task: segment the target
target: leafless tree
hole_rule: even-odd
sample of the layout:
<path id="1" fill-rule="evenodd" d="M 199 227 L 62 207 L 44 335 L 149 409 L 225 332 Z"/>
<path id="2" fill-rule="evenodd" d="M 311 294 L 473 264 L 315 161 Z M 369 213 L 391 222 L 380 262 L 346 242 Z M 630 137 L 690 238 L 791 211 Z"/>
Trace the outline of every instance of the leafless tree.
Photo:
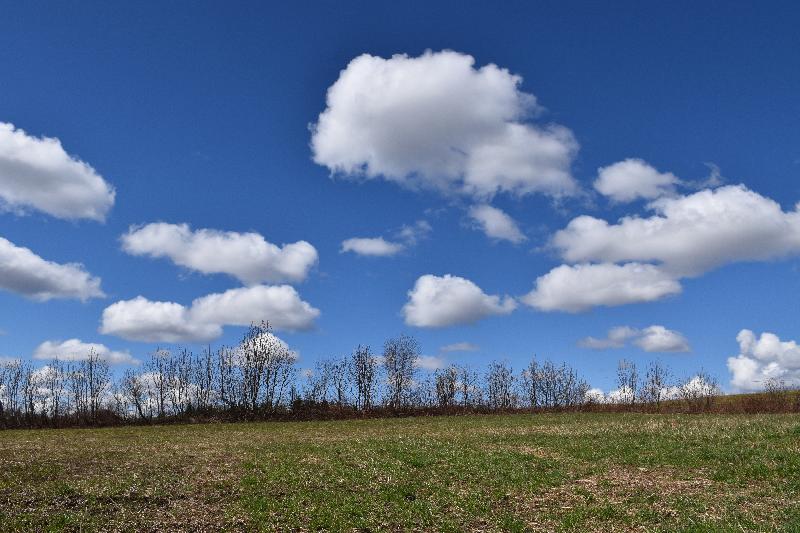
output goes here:
<path id="1" fill-rule="evenodd" d="M 720 390 L 717 379 L 706 371 L 702 370 L 679 386 L 679 393 L 681 397 L 691 409 L 696 411 L 707 410 L 711 407 L 716 397 L 720 394 Z"/>
<path id="2" fill-rule="evenodd" d="M 639 381 L 637 368 L 635 362 L 624 360 L 619 360 L 617 372 L 617 384 L 622 400 L 627 403 L 632 404 L 636 403 L 638 385 Z"/>
<path id="3" fill-rule="evenodd" d="M 459 368 L 459 388 L 461 395 L 461 403 L 464 407 L 477 405 L 482 402 L 482 391 L 480 387 L 478 373 L 474 370 L 465 365 Z"/>
<path id="4" fill-rule="evenodd" d="M 665 399 L 670 383 L 670 373 L 668 368 L 658 361 L 653 361 L 648 365 L 642 385 L 639 393 L 641 401 L 646 404 L 650 404 L 658 410 Z"/>
<path id="5" fill-rule="evenodd" d="M 388 399 L 389 406 L 395 409 L 399 409 L 407 405 L 414 380 L 415 367 L 420 355 L 419 343 L 413 337 L 402 335 L 395 338 L 387 340 L 384 346 L 383 362 L 387 377 Z"/>
<path id="6" fill-rule="evenodd" d="M 148 408 L 149 394 L 147 384 L 142 377 L 131 369 L 127 369 L 124 374 L 121 383 L 122 393 L 129 399 L 136 413 L 141 420 L 149 419 L 152 415 Z"/>
<path id="7" fill-rule="evenodd" d="M 490 364 L 486 379 L 487 385 L 487 398 L 489 407 L 495 409 L 508 409 L 514 406 L 515 401 L 514 392 L 514 380 L 513 369 L 504 362 L 499 362 L 495 361 Z"/>
<path id="8" fill-rule="evenodd" d="M 146 365 L 146 370 L 151 378 L 154 396 L 153 398 L 156 408 L 158 417 L 163 418 L 166 414 L 167 400 L 170 386 L 169 379 L 168 361 L 171 355 L 169 351 L 163 350 L 159 348 L 150 354 L 150 358 Z"/>
<path id="9" fill-rule="evenodd" d="M 435 390 L 437 403 L 439 407 L 449 407 L 455 404 L 455 399 L 458 388 L 459 369 L 454 366 L 447 367 L 449 368 L 437 370 L 435 374 Z"/>
<path id="10" fill-rule="evenodd" d="M 539 394 L 541 387 L 540 379 L 541 375 L 539 365 L 534 356 L 531 360 L 527 368 L 525 368 L 521 374 L 521 382 L 523 391 L 528 404 L 532 408 L 540 407 L 540 401 Z"/>
<path id="11" fill-rule="evenodd" d="M 104 395 L 108 392 L 108 388 L 111 381 L 110 369 L 107 361 L 101 358 L 98 354 L 91 350 L 88 355 L 86 360 L 81 362 L 81 366 L 86 379 L 88 390 L 89 413 L 93 420 L 96 418 L 101 406 Z"/>
<path id="12" fill-rule="evenodd" d="M 369 346 L 365 346 L 359 345 L 353 353 L 349 367 L 350 374 L 356 391 L 356 407 L 366 411 L 371 409 L 376 387 L 377 367 L 377 359 L 372 353 Z"/>

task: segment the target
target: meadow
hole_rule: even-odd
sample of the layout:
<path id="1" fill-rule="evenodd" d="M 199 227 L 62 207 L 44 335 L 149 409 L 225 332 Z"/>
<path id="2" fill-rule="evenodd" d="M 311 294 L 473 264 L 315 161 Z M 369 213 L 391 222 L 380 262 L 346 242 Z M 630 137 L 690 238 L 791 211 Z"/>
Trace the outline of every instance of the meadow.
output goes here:
<path id="1" fill-rule="evenodd" d="M 731 415 L 719 414 L 555 413 L 537 414 L 446 416 L 334 421 L 138 426 L 91 429 L 17 430 L 0 431 L 0 529 L 32 531 L 270 530 L 611 531 L 800 531 L 800 418 L 797 414 Z"/>

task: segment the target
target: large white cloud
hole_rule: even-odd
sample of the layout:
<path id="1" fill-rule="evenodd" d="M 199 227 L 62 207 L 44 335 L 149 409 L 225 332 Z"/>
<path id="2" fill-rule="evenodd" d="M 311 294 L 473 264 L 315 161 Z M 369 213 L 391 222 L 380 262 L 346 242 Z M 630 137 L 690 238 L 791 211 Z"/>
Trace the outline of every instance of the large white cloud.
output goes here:
<path id="1" fill-rule="evenodd" d="M 115 190 L 88 164 L 66 153 L 58 139 L 32 136 L 8 123 L 0 122 L 0 207 L 21 211 L 32 208 L 62 219 L 79 219 L 83 218 L 103 221 L 114 202 Z"/>
<path id="2" fill-rule="evenodd" d="M 133 226 L 121 239 L 124 251 L 133 255 L 144 255 L 152 257 L 165 257 L 171 259 L 175 264 L 207 274 L 214 273 L 224 273 L 233 276 L 247 284 L 266 282 L 296 282 L 305 279 L 310 268 L 317 263 L 318 253 L 310 243 L 304 241 L 278 246 L 268 242 L 258 233 L 225 232 L 211 229 L 192 230 L 188 224 L 151 223 L 140 227 Z"/>
<path id="3" fill-rule="evenodd" d="M 472 206 L 469 211 L 469 216 L 480 229 L 489 237 L 496 240 L 505 240 L 515 243 L 521 243 L 527 239 L 513 219 L 503 211 L 488 204 Z"/>
<path id="4" fill-rule="evenodd" d="M 735 357 L 730 357 L 727 361 L 727 366 L 731 373 L 731 385 L 738 390 L 745 391 L 761 390 L 771 382 L 794 387 L 800 385 L 800 346 L 794 341 L 782 341 L 776 334 L 763 332 L 758 338 L 751 330 L 743 329 L 736 335 L 741 352 Z"/>
<path id="5" fill-rule="evenodd" d="M 100 287 L 101 279 L 92 276 L 79 264 L 61 264 L 45 260 L 26 248 L 17 246 L 0 236 L 0 288 L 8 290 L 39 301 L 44 301 L 57 298 L 72 298 L 84 301 L 90 298 L 105 296 Z"/>
<path id="6" fill-rule="evenodd" d="M 785 213 L 778 203 L 739 185 L 701 191 L 687 196 L 659 199 L 649 204 L 649 208 L 656 213 L 652 217 L 627 216 L 614 224 L 589 216 L 581 216 L 574 219 L 565 228 L 554 235 L 552 243 L 566 262 L 653 262 L 661 265 L 664 270 L 676 276 L 695 276 L 729 262 L 765 260 L 800 252 L 800 214 L 796 208 Z"/>
<path id="7" fill-rule="evenodd" d="M 594 264 L 562 265 L 537 278 L 534 289 L 520 299 L 523 303 L 543 311 L 556 311 L 581 312 L 596 306 L 613 306 L 652 301 L 681 292 L 681 284 L 653 265 L 634 263 L 619 265 L 604 263 Z"/>
<path id="8" fill-rule="evenodd" d="M 628 326 L 622 326 L 611 328 L 605 338 L 586 337 L 578 342 L 579 346 L 586 348 L 598 350 L 624 348 L 629 341 L 646 352 L 668 353 L 673 352 L 689 352 L 689 344 L 687 339 L 680 333 L 660 325 L 652 325 L 643 329 L 639 329 Z"/>
<path id="9" fill-rule="evenodd" d="M 651 200 L 666 195 L 673 194 L 680 181 L 677 177 L 670 173 L 662 173 L 641 159 L 628 159 L 600 168 L 598 172 L 598 177 L 594 183 L 594 188 L 599 192 L 617 202 L 628 202 L 641 198 Z"/>
<path id="10" fill-rule="evenodd" d="M 352 60 L 327 92 L 327 106 L 313 127 L 311 144 L 314 161 L 336 173 L 370 179 L 380 177 L 410 187 L 419 187 L 486 197 L 501 192 L 520 194 L 540 192 L 558 196 L 573 193 L 578 189 L 569 169 L 578 147 L 571 131 L 560 125 L 536 126 L 529 119 L 538 109 L 534 96 L 519 90 L 521 78 L 493 64 L 476 69 L 474 57 L 451 51 L 429 52 L 417 57 L 395 55 L 388 59 L 365 54 Z"/>
<path id="11" fill-rule="evenodd" d="M 195 321 L 191 316 L 190 309 L 178 303 L 159 301 L 151 301 L 139 295 L 135 299 L 119 301 L 109 306 L 103 312 L 100 333 L 113 335 L 130 340 L 148 342 L 170 342 L 191 341 L 204 342 L 219 337 L 223 332 L 220 324 Z"/>
<path id="12" fill-rule="evenodd" d="M 343 241 L 341 247 L 341 252 L 352 252 L 357 254 L 366 256 L 387 257 L 395 255 L 404 250 L 405 246 L 401 243 L 388 241 L 382 237 L 368 238 L 362 238 L 354 237 Z"/>
<path id="13" fill-rule="evenodd" d="M 269 322 L 274 328 L 282 330 L 306 330 L 312 328 L 315 320 L 320 314 L 319 310 L 302 300 L 294 288 L 287 286 L 257 286 L 233 289 L 195 299 L 190 307 L 178 303 L 151 301 L 141 296 L 133 299 L 116 302 L 103 311 L 100 332 L 121 337 L 130 340 L 149 342 L 209 341 L 220 336 L 224 325 L 244 326 L 263 321 Z"/>
<path id="14" fill-rule="evenodd" d="M 413 289 L 408 292 L 409 300 L 402 309 L 406 324 L 421 327 L 443 327 L 452 325 L 473 323 L 483 318 L 493 315 L 510 314 L 517 306 L 512 298 L 486 294 L 478 286 L 468 279 L 447 274 L 443 276 L 425 275 L 418 278 Z"/>
<path id="15" fill-rule="evenodd" d="M 62 341 L 46 341 L 40 344 L 35 350 L 33 355 L 34 359 L 49 360 L 74 361 L 83 361 L 88 359 L 91 352 L 100 358 L 107 361 L 111 364 L 138 364 L 138 360 L 134 359 L 128 351 L 113 351 L 103 344 L 95 343 L 87 343 L 75 338 Z"/>

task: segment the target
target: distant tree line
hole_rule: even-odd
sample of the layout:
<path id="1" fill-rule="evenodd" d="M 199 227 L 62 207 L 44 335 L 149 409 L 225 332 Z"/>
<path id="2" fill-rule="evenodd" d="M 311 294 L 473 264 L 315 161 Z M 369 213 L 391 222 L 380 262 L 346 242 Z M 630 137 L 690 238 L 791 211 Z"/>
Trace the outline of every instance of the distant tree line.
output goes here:
<path id="1" fill-rule="evenodd" d="M 712 411 L 721 392 L 714 377 L 703 371 L 679 383 L 661 363 L 653 362 L 640 373 L 634 362 L 620 361 L 617 376 L 617 389 L 606 395 L 592 387 L 569 365 L 533 359 L 518 373 L 505 361 L 492 361 L 482 373 L 466 365 L 451 365 L 429 373 L 420 371 L 421 351 L 415 338 L 403 335 L 387 340 L 378 354 L 369 346 L 359 346 L 346 356 L 319 360 L 314 368 L 300 373 L 295 354 L 263 324 L 250 327 L 239 345 L 194 353 L 184 348 L 176 351 L 156 350 L 139 369 L 129 369 L 115 380 L 106 361 L 93 352 L 83 361 L 69 362 L 56 361 L 37 369 L 24 360 L 0 363 L 0 427 L 29 427 L 99 425 L 204 420 L 302 419 L 419 414 L 452 414 L 464 412 L 507 412 L 517 410 L 589 410 Z M 755 410 L 784 410 L 797 408 L 787 390 L 774 383 L 768 387 L 769 406 L 756 406 Z"/>

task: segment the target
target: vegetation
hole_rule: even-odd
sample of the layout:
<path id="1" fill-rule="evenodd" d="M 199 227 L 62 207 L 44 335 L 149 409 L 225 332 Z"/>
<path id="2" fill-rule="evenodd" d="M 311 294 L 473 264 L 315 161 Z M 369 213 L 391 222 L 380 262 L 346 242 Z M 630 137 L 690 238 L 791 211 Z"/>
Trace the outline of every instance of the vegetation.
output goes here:
<path id="1" fill-rule="evenodd" d="M 492 361 L 484 373 L 469 367 L 452 365 L 429 373 L 419 371 L 420 349 L 416 340 L 406 335 L 387 340 L 379 357 L 369 346 L 359 346 L 348 356 L 320 360 L 312 370 L 299 373 L 295 354 L 264 325 L 251 327 L 239 345 L 195 354 L 185 349 L 174 351 L 156 350 L 140 369 L 129 369 L 115 380 L 106 361 L 91 352 L 83 361 L 56 361 L 35 370 L 28 362 L 14 361 L 0 364 L 0 428 L 90 426 L 220 420 L 311 419 L 350 418 L 403 415 L 569 410 L 602 411 L 711 412 L 784 412 L 800 410 L 796 394 L 777 382 L 766 384 L 767 392 L 759 401 L 734 402 L 722 401 L 714 376 L 702 372 L 681 381 L 674 380 L 666 367 L 654 362 L 641 373 L 633 362 L 620 361 L 617 388 L 607 395 L 589 386 L 571 366 L 533 359 L 518 373 L 504 361 Z"/>
<path id="2" fill-rule="evenodd" d="M 511 415 L 389 418 L 361 420 L 150 426 L 91 429 L 17 430 L 0 432 L 0 530 L 119 530 L 123 531 L 249 529 L 282 530 L 365 530 L 608 531 L 612 530 L 753 531 L 798 531 L 800 524 L 800 419 L 795 415 L 684 415 L 628 413 L 548 413 Z"/>

